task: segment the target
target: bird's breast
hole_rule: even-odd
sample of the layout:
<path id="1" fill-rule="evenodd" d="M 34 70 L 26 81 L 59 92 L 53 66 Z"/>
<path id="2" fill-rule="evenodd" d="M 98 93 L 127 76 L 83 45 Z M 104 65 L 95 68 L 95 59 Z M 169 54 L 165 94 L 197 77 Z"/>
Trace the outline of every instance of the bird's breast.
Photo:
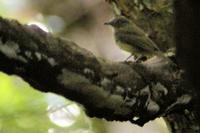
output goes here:
<path id="1" fill-rule="evenodd" d="M 121 49 L 125 51 L 129 52 L 133 54 L 138 54 L 139 52 L 136 48 L 132 48 L 134 47 L 129 44 L 123 42 L 119 40 L 116 40 L 117 45 L 121 48 L 119 49 Z"/>

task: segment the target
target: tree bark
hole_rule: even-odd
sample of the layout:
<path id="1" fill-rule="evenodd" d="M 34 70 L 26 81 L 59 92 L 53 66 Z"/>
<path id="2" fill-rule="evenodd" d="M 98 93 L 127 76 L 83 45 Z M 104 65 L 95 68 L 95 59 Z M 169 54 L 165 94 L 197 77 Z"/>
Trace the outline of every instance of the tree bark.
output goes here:
<path id="1" fill-rule="evenodd" d="M 200 132 L 200 114 L 199 116 L 200 108 L 200 102 L 199 104 L 200 98 L 199 99 L 200 93 L 200 77 L 199 79 L 200 71 L 200 61 L 199 63 L 200 53 L 200 22 L 199 17 L 200 19 L 200 1 L 192 0 L 176 0 L 174 1 L 175 21 L 175 28 L 176 42 L 177 52 L 176 57 L 179 63 L 179 66 L 183 68 L 185 70 L 187 79 L 193 87 L 189 88 L 196 93 L 196 102 L 193 107 L 194 109 L 192 113 L 188 114 L 185 116 L 179 116 L 177 117 L 181 118 L 181 120 L 176 122 L 178 123 L 177 130 L 180 132 Z M 173 118 L 176 118 L 177 116 L 174 116 Z"/>

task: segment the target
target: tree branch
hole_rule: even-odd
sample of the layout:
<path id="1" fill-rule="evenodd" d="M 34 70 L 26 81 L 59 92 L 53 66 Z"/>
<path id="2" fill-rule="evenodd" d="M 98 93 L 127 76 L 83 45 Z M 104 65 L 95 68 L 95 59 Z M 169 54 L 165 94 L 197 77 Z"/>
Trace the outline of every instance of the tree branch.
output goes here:
<path id="1" fill-rule="evenodd" d="M 32 86 L 41 91 L 48 92 L 48 91 L 60 94 L 83 105 L 89 115 L 110 120 L 130 121 L 139 125 L 143 125 L 150 120 L 160 116 L 164 116 L 175 110 L 185 108 L 191 100 L 193 95 L 188 89 L 189 85 L 182 77 L 183 73 L 173 62 L 166 58 L 154 57 L 142 63 L 109 62 L 106 61 L 100 58 L 96 58 L 91 52 L 79 47 L 74 43 L 63 39 L 54 37 L 50 34 L 43 31 L 35 25 L 28 26 L 19 24 L 17 21 L 0 18 L 0 70 L 6 73 L 19 75 Z"/>

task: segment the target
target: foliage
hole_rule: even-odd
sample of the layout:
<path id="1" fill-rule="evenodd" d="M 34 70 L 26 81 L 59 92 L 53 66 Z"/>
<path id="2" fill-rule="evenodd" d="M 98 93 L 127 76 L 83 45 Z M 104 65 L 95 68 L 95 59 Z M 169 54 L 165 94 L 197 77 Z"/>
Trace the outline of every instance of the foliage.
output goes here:
<path id="1" fill-rule="evenodd" d="M 78 132 L 85 133 L 93 133 L 95 129 L 97 133 L 102 130 L 96 128 L 92 123 L 92 122 L 76 104 L 61 97 L 54 94 L 48 93 L 42 93 L 33 89 L 26 83 L 18 77 L 5 75 L 7 74 L 0 73 L 0 98 L 1 96 L 0 105 L 0 133 L 20 133 L 24 132 L 35 133 L 41 133 L 50 132 L 48 133 L 65 132 L 74 133 Z"/>

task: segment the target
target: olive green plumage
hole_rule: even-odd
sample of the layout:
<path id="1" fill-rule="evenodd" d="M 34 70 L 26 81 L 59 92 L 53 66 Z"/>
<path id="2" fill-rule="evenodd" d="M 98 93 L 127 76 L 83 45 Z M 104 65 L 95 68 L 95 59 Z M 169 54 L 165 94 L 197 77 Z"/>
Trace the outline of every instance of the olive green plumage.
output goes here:
<path id="1" fill-rule="evenodd" d="M 131 53 L 132 54 L 136 56 L 152 56 L 157 54 L 161 52 L 160 51 L 156 44 L 145 34 L 145 32 L 136 25 L 126 18 L 122 16 L 117 16 L 117 17 L 112 20 L 112 21 L 105 23 L 106 25 L 110 25 L 114 28 L 115 32 L 115 37 L 116 41 L 120 48 Z"/>

